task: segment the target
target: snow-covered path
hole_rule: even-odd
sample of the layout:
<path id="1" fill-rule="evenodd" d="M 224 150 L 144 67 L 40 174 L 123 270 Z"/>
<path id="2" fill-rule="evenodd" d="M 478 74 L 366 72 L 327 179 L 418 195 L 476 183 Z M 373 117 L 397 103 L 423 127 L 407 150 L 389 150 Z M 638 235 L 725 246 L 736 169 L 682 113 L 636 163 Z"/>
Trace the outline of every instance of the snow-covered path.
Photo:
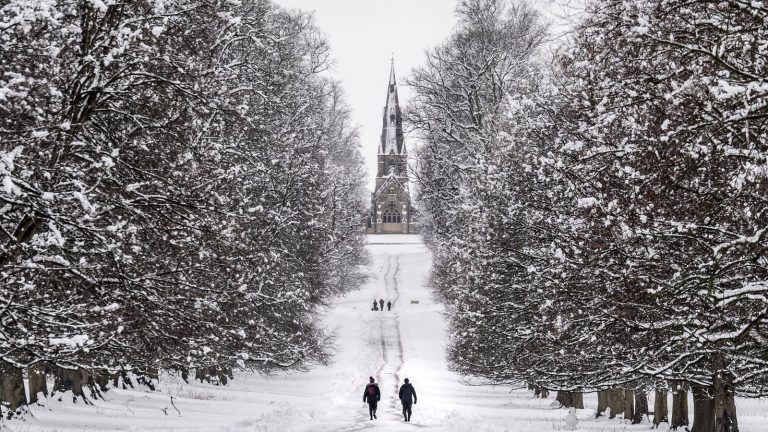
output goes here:
<path id="1" fill-rule="evenodd" d="M 33 407 L 33 417 L 0 424 L 0 431 L 147 431 L 300 432 L 375 431 L 388 432 L 416 430 L 447 431 L 493 431 L 536 432 L 562 430 L 565 410 L 550 408 L 551 400 L 535 400 L 528 391 L 486 386 L 466 386 L 446 368 L 444 347 L 446 327 L 441 306 L 434 301 L 425 285 L 431 262 L 430 256 L 417 236 L 369 236 L 370 279 L 364 288 L 339 299 L 323 319 L 337 334 L 338 353 L 333 364 L 301 373 L 282 374 L 267 378 L 256 375 L 236 373 L 235 379 L 225 386 L 184 382 L 175 377 L 163 377 L 158 390 L 109 390 L 104 401 L 95 401 L 95 406 L 85 406 L 49 399 L 44 406 Z M 768 402 L 738 400 L 739 423 L 741 432 L 768 432 Z M 578 413 L 583 431 L 605 431 L 648 430 L 649 424 L 629 425 L 617 420 L 593 420 L 594 410 L 586 409 Z M 403 422 L 397 391 L 405 376 L 412 381 L 419 397 L 410 423 Z M 377 420 L 369 421 L 366 403 L 362 403 L 362 393 L 369 376 L 377 377 L 382 391 Z M 392 311 L 371 311 L 373 299 L 392 300 Z M 595 396 L 587 395 L 584 402 L 590 409 L 596 406 Z M 171 395 L 179 413 L 171 406 Z"/>

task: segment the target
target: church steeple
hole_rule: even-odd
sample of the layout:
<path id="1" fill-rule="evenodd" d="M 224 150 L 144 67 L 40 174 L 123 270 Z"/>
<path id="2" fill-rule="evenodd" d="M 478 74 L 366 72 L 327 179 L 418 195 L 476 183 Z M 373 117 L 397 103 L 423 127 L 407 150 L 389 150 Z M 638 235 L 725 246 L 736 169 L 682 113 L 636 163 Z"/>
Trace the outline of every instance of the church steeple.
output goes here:
<path id="1" fill-rule="evenodd" d="M 392 61 L 386 102 L 383 113 L 383 125 L 381 137 L 381 144 L 379 150 L 380 155 L 396 154 L 397 155 L 406 154 L 406 150 L 404 145 L 402 125 L 402 119 L 397 90 L 394 66 L 394 58 Z"/>
<path id="2" fill-rule="evenodd" d="M 368 233 L 394 233 L 407 234 L 416 232 L 417 226 L 414 222 L 414 210 L 411 204 L 408 175 L 408 157 L 405 146 L 402 124 L 402 116 L 399 104 L 393 58 L 390 72 L 386 102 L 383 113 L 382 132 L 377 154 L 378 166 L 376 181 L 376 187 L 371 197 L 371 214 L 368 226 Z"/>

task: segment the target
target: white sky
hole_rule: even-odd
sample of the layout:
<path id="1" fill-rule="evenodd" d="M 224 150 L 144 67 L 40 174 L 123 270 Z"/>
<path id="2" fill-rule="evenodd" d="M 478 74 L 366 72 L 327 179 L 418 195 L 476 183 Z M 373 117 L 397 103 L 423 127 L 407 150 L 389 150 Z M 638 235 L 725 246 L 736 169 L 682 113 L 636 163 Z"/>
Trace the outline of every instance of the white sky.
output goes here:
<path id="1" fill-rule="evenodd" d="M 363 154 L 366 159 L 369 177 L 369 189 L 373 189 L 375 181 L 377 148 L 381 132 L 381 117 L 386 98 L 390 66 L 390 57 L 394 54 L 400 104 L 403 109 L 409 100 L 410 93 L 403 83 L 403 78 L 424 61 L 424 51 L 442 42 L 450 33 L 455 21 L 454 12 L 456 0 L 274 0 L 284 7 L 315 11 L 316 24 L 328 37 L 336 63 L 333 76 L 341 81 L 351 108 L 354 122 L 359 125 Z M 406 145 L 410 152 L 413 148 L 413 144 L 406 134 Z"/>

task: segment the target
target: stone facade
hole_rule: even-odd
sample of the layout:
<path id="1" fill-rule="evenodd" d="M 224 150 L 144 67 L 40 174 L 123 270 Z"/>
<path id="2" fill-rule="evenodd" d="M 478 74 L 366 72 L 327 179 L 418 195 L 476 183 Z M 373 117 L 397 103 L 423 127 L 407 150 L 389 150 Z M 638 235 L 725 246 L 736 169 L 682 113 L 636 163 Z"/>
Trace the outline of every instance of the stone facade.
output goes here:
<path id="1" fill-rule="evenodd" d="M 386 102 L 383 112 L 381 141 L 378 147 L 378 162 L 376 182 L 376 188 L 372 195 L 371 206 L 371 215 L 369 219 L 368 228 L 368 233 L 399 233 L 404 234 L 415 233 L 417 228 L 414 218 L 414 211 L 411 205 L 407 168 L 407 154 L 402 127 L 402 116 L 399 104 L 394 69 L 392 64 Z"/>

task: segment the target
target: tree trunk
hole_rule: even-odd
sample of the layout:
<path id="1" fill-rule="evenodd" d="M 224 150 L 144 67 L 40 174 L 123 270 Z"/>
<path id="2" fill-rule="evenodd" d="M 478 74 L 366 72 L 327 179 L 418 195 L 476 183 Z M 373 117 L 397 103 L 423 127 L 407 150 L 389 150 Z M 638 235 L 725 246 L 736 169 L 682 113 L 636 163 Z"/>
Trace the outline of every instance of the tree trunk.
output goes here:
<path id="1" fill-rule="evenodd" d="M 155 384 L 159 379 L 159 373 L 158 369 L 154 368 L 150 368 L 145 370 L 134 370 L 133 373 L 135 375 L 137 384 L 147 386 L 150 390 L 155 391 L 156 389 Z"/>
<path id="2" fill-rule="evenodd" d="M 83 391 L 83 386 L 87 385 L 89 377 L 87 371 L 81 368 L 77 369 L 67 369 L 60 367 L 56 368 L 54 383 L 54 392 L 61 392 L 72 391 L 74 403 L 79 395 L 87 404 L 88 401 Z"/>
<path id="3" fill-rule="evenodd" d="M 583 409 L 583 393 L 579 391 L 566 391 L 558 390 L 556 400 L 560 403 L 562 408 L 572 408 Z"/>
<path id="4" fill-rule="evenodd" d="M 233 379 L 233 373 L 231 368 L 223 367 L 219 369 L 218 374 L 219 381 L 221 385 L 225 385 L 228 383 L 229 379 Z"/>
<path id="5" fill-rule="evenodd" d="M 122 377 L 122 389 L 127 389 L 128 385 L 129 387 L 134 388 L 131 378 L 129 377 L 127 373 L 128 372 L 123 369 L 118 370 L 118 371 L 111 375 L 113 379 L 113 388 L 120 388 L 120 380 Z"/>
<path id="6" fill-rule="evenodd" d="M 541 398 L 542 399 L 546 399 L 549 395 L 549 390 L 545 389 L 544 387 L 531 384 L 528 384 L 528 388 L 529 390 L 533 390 L 533 397 Z"/>
<path id="7" fill-rule="evenodd" d="M 715 397 L 715 432 L 738 432 L 738 426 L 734 396 L 735 389 L 730 378 L 721 374 L 716 374 L 714 378 L 713 392 Z"/>
<path id="8" fill-rule="evenodd" d="M 567 408 L 571 407 L 573 402 L 572 399 L 572 392 L 560 390 L 558 390 L 557 395 L 555 400 L 560 403 L 561 407 Z"/>
<path id="9" fill-rule="evenodd" d="M 624 389 L 623 407 L 624 419 L 632 421 L 634 417 L 634 401 L 635 397 L 634 395 L 634 391 L 630 389 Z"/>
<path id="10" fill-rule="evenodd" d="M 598 392 L 598 405 L 597 409 L 596 416 L 597 417 L 604 415 L 605 410 L 609 408 L 610 404 L 611 395 L 609 390 L 602 390 Z"/>
<path id="11" fill-rule="evenodd" d="M 577 392 L 572 391 L 558 390 L 557 393 L 556 401 L 560 402 L 560 406 L 563 408 L 573 408 L 584 409 L 584 394 L 581 392 L 575 391 Z"/>
<path id="12" fill-rule="evenodd" d="M 668 410 L 667 393 L 666 389 L 656 389 L 655 393 L 654 410 L 654 427 L 658 428 L 660 423 L 664 422 L 668 422 Z"/>
<path id="13" fill-rule="evenodd" d="M 197 367 L 195 370 L 195 378 L 196 380 L 200 380 L 201 384 L 204 381 L 208 383 L 210 383 L 211 382 L 210 375 L 208 368 Z"/>
<path id="14" fill-rule="evenodd" d="M 610 399 L 609 403 L 610 413 L 609 418 L 614 419 L 618 414 L 623 414 L 624 406 L 624 391 L 621 389 L 609 389 L 610 395 Z"/>
<path id="15" fill-rule="evenodd" d="M 673 387 L 673 394 L 672 417 L 670 428 L 675 430 L 679 427 L 687 428 L 689 423 L 688 412 L 688 393 L 679 385 Z"/>
<path id="16" fill-rule="evenodd" d="M 693 386 L 692 389 L 694 404 L 694 416 L 691 432 L 715 432 L 715 400 L 709 392 L 708 389 L 700 386 Z"/>
<path id="17" fill-rule="evenodd" d="M 92 400 L 98 398 L 103 400 L 103 396 L 101 392 L 101 385 L 97 382 L 97 378 L 96 374 L 99 372 L 89 373 L 84 369 L 80 370 L 86 375 L 86 388 L 90 390 Z"/>
<path id="18" fill-rule="evenodd" d="M 0 362 L 0 402 L 8 411 L 7 418 L 11 418 L 18 408 L 26 404 L 26 400 L 22 370 L 7 363 Z"/>
<path id="19" fill-rule="evenodd" d="M 109 371 L 105 370 L 97 370 L 94 374 L 93 379 L 99 390 L 105 392 L 108 390 L 108 386 L 110 375 Z"/>
<path id="20" fill-rule="evenodd" d="M 637 389 L 635 392 L 635 411 L 632 420 L 632 424 L 638 424 L 642 422 L 644 417 L 649 415 L 648 399 L 645 390 Z"/>
<path id="21" fill-rule="evenodd" d="M 133 384 L 132 378 L 128 376 L 128 372 L 126 370 L 122 369 L 121 369 L 118 376 L 122 379 L 123 383 L 122 385 L 123 389 L 127 389 L 127 385 L 128 386 L 132 389 L 136 387 Z"/>
<path id="22" fill-rule="evenodd" d="M 576 392 L 572 392 L 572 407 L 575 408 L 580 409 L 584 409 L 583 396 L 583 392 L 579 391 L 574 391 Z"/>
<path id="23" fill-rule="evenodd" d="M 29 390 L 28 400 L 29 404 L 38 402 L 38 393 L 42 393 L 46 398 L 48 394 L 45 365 L 37 363 L 28 368 L 27 372 L 28 376 Z"/>

